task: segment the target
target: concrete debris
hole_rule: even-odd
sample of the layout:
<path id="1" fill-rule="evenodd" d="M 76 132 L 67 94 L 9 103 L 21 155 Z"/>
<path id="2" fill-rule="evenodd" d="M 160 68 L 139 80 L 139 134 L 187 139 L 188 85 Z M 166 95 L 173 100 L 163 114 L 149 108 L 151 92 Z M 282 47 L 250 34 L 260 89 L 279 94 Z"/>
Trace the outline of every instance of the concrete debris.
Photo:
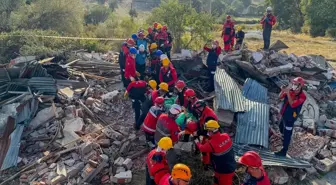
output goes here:
<path id="1" fill-rule="evenodd" d="M 131 182 L 132 180 L 132 172 L 129 170 L 125 172 L 121 172 L 111 177 L 113 183 L 122 184 L 126 184 Z"/>
<path id="2" fill-rule="evenodd" d="M 268 171 L 268 175 L 270 180 L 275 184 L 284 184 L 288 182 L 289 178 L 288 174 L 286 172 L 283 168 L 279 167 L 274 167 Z"/>
<path id="3" fill-rule="evenodd" d="M 133 164 L 133 163 L 132 159 L 127 158 L 126 161 L 125 159 L 122 165 L 123 166 L 128 170 L 130 170 L 132 168 Z"/>
<path id="4" fill-rule="evenodd" d="M 334 167 L 335 167 L 336 161 L 328 158 L 326 158 L 321 160 L 315 159 L 314 164 L 315 162 L 315 168 L 319 171 L 323 173 L 327 173 L 328 172 Z"/>

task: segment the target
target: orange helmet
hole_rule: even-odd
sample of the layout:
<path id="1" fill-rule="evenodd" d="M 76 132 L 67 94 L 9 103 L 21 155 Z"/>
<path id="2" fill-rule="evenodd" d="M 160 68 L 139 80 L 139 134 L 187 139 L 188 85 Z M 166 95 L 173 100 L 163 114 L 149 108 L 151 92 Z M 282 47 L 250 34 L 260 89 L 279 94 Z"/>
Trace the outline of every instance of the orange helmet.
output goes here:
<path id="1" fill-rule="evenodd" d="M 257 153 L 254 151 L 249 151 L 245 153 L 244 154 L 243 156 L 239 158 L 238 162 L 241 164 L 245 165 L 246 166 L 253 167 L 257 168 L 262 167 L 262 163 L 261 158 L 258 153 Z"/>
<path id="2" fill-rule="evenodd" d="M 192 175 L 191 176 L 191 171 L 189 167 L 183 164 L 176 164 L 173 168 L 171 173 L 171 177 L 174 179 L 180 179 L 184 180 L 189 181 Z"/>

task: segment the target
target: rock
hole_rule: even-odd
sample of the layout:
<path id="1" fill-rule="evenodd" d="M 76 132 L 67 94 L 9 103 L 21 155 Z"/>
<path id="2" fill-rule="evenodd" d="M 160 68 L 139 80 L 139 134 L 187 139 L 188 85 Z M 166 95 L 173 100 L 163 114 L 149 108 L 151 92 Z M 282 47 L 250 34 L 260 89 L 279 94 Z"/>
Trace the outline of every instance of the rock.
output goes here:
<path id="1" fill-rule="evenodd" d="M 71 178 L 77 175 L 84 167 L 84 162 L 81 162 L 71 167 L 66 171 L 68 171 L 67 174 L 68 174 L 67 178 Z"/>
<path id="2" fill-rule="evenodd" d="M 41 136 L 40 135 L 37 131 L 33 131 L 35 132 L 30 133 L 30 136 L 34 138 Z"/>
<path id="3" fill-rule="evenodd" d="M 325 114 L 321 114 L 323 115 L 320 115 L 319 120 L 320 122 L 324 123 L 328 120 L 326 115 Z"/>
<path id="4" fill-rule="evenodd" d="M 115 131 L 111 128 L 109 127 L 107 127 L 103 129 L 102 132 L 109 138 L 115 140 L 120 140 L 120 142 L 123 138 L 123 136 L 119 133 Z"/>
<path id="5" fill-rule="evenodd" d="M 123 172 L 125 172 L 127 170 L 123 167 L 119 166 L 118 168 L 117 166 L 116 173 L 117 174 Z"/>
<path id="6" fill-rule="evenodd" d="M 86 99 L 85 104 L 88 106 L 92 106 L 93 104 L 93 103 L 97 100 L 91 97 L 90 97 Z"/>
<path id="7" fill-rule="evenodd" d="M 47 129 L 45 128 L 41 128 L 43 129 L 39 129 L 38 132 L 37 130 L 38 134 L 43 135 L 47 133 Z"/>
<path id="8" fill-rule="evenodd" d="M 329 144 L 329 147 L 334 148 L 336 148 L 336 140 L 331 140 Z"/>
<path id="9" fill-rule="evenodd" d="M 194 147 L 194 143 L 192 142 L 178 142 L 178 143 L 174 145 L 174 147 L 175 151 L 179 154 L 181 154 L 181 152 L 187 152 L 189 153 L 193 151 Z"/>
<path id="10" fill-rule="evenodd" d="M 323 136 L 328 136 L 334 138 L 336 138 L 336 130 L 328 129 L 318 129 L 317 131 L 318 135 Z"/>
<path id="11" fill-rule="evenodd" d="M 40 171 L 48 167 L 47 163 L 43 162 L 45 163 L 42 163 L 38 166 L 36 170 L 39 171 Z"/>
<path id="12" fill-rule="evenodd" d="M 52 163 L 51 165 L 50 163 L 49 169 L 52 169 L 56 167 L 58 165 L 56 163 Z"/>
<path id="13" fill-rule="evenodd" d="M 42 176 L 48 172 L 49 172 L 49 168 L 47 167 L 43 169 L 39 171 L 38 170 L 38 175 L 41 176 Z"/>
<path id="14" fill-rule="evenodd" d="M 121 141 L 114 141 L 113 144 L 119 146 L 121 146 Z"/>
<path id="15" fill-rule="evenodd" d="M 321 159 L 328 158 L 332 156 L 332 152 L 330 150 L 326 149 L 321 149 L 318 153 L 319 158 Z"/>
<path id="16" fill-rule="evenodd" d="M 126 141 L 125 144 L 124 142 L 120 150 L 121 151 L 119 151 L 122 156 L 126 156 L 129 151 L 131 146 L 130 141 Z"/>
<path id="17" fill-rule="evenodd" d="M 336 120 L 332 119 L 334 120 L 328 120 L 325 122 L 325 126 L 328 128 L 335 130 L 336 130 Z"/>
<path id="18" fill-rule="evenodd" d="M 67 178 L 65 176 L 61 175 L 60 175 L 56 177 L 51 180 L 51 185 L 56 185 L 63 182 L 67 180 Z"/>
<path id="19" fill-rule="evenodd" d="M 56 171 L 58 175 L 63 175 L 65 178 L 67 175 L 67 171 L 65 166 L 63 162 L 61 161 L 57 163 L 57 167 Z"/>
<path id="20" fill-rule="evenodd" d="M 283 168 L 279 167 L 274 167 L 273 169 L 272 167 L 268 173 L 269 179 L 275 184 L 284 184 L 288 182 L 289 178 L 288 174 L 286 172 Z"/>
<path id="21" fill-rule="evenodd" d="M 123 166 L 128 170 L 130 170 L 132 168 L 133 164 L 132 160 L 128 158 L 122 163 L 122 167 Z"/>
<path id="22" fill-rule="evenodd" d="M 111 176 L 112 180 L 113 183 L 122 184 L 130 183 L 132 180 L 132 173 L 129 169 L 129 171 L 119 173 L 112 177 Z"/>
<path id="23" fill-rule="evenodd" d="M 85 161 L 89 161 L 90 159 L 95 160 L 97 159 L 97 152 L 94 150 L 93 150 L 88 154 L 83 157 L 84 162 Z"/>
<path id="24" fill-rule="evenodd" d="M 328 172 L 334 167 L 335 167 L 336 162 L 328 158 L 327 158 L 320 160 L 316 163 L 315 168 L 319 171 L 323 173 L 327 173 Z"/>
<path id="25" fill-rule="evenodd" d="M 111 145 L 110 140 L 111 139 L 101 139 L 97 141 L 98 144 L 103 147 L 109 147 Z"/>
<path id="26" fill-rule="evenodd" d="M 109 92 L 108 93 L 101 96 L 101 97 L 103 101 L 104 102 L 109 103 L 116 98 L 118 97 L 116 96 L 120 93 L 116 90 L 115 91 Z"/>
<path id="27" fill-rule="evenodd" d="M 77 153 L 73 152 L 74 153 L 71 153 L 72 158 L 77 161 L 78 160 L 80 159 L 79 155 Z"/>
<path id="28" fill-rule="evenodd" d="M 336 148 L 331 148 L 330 150 L 332 154 L 332 155 L 336 156 Z"/>
<path id="29" fill-rule="evenodd" d="M 71 167 L 72 166 L 75 164 L 75 160 L 73 159 L 69 159 L 63 162 L 65 163 L 65 164 Z"/>
<path id="30" fill-rule="evenodd" d="M 309 168 L 306 168 L 305 171 L 310 175 L 318 173 L 317 172 L 317 171 L 313 166 Z"/>
<path id="31" fill-rule="evenodd" d="M 58 176 L 57 173 L 56 173 L 52 171 L 52 172 L 49 173 L 47 177 L 47 183 L 50 184 L 51 184 L 52 179 Z"/>
<path id="32" fill-rule="evenodd" d="M 37 114 L 29 124 L 29 128 L 32 130 L 33 130 L 42 123 L 48 122 L 47 121 L 52 119 L 55 115 L 54 109 L 53 109 L 51 105 L 50 107 L 43 109 L 39 112 Z M 57 106 L 56 111 L 57 116 L 61 116 L 63 113 L 63 111 L 61 107 L 58 107 Z"/>
<path id="33" fill-rule="evenodd" d="M 46 143 L 42 142 L 38 142 L 38 144 L 40 148 L 44 148 L 46 145 Z"/>
<path id="34" fill-rule="evenodd" d="M 310 118 L 304 118 L 302 121 L 302 126 L 305 128 L 315 130 L 315 120 Z"/>
<path id="35" fill-rule="evenodd" d="M 146 137 L 147 136 L 143 135 L 139 137 L 139 141 L 141 142 L 145 142 L 146 141 Z"/>
<path id="36" fill-rule="evenodd" d="M 60 140 L 56 140 L 62 145 L 67 144 L 75 140 L 81 138 L 74 132 L 78 132 L 82 131 L 84 124 L 83 119 L 79 117 L 77 117 L 65 121 L 64 124 L 63 132 L 64 136 L 65 137 Z M 74 145 L 70 145 L 67 147 L 71 147 Z"/>
<path id="37" fill-rule="evenodd" d="M 86 142 L 80 145 L 80 150 L 82 155 L 86 155 L 87 154 L 93 150 L 93 143 L 89 141 L 87 142 Z"/>
<path id="38" fill-rule="evenodd" d="M 114 165 L 121 166 L 123 165 L 124 159 L 125 158 L 120 157 L 118 158 L 114 161 Z"/>
<path id="39" fill-rule="evenodd" d="M 127 138 L 132 141 L 133 141 L 137 139 L 137 138 L 136 134 L 132 134 Z"/>

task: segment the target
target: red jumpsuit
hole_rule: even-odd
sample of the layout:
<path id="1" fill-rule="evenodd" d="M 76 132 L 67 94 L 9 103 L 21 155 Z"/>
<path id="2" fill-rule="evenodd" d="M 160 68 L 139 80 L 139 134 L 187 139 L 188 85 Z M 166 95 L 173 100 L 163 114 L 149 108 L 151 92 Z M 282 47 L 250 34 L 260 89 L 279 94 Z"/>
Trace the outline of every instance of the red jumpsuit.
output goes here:
<path id="1" fill-rule="evenodd" d="M 155 100 L 158 96 L 159 98 L 159 91 L 157 90 L 153 90 L 155 91 L 152 91 L 151 95 L 152 105 L 155 105 Z"/>
<path id="2" fill-rule="evenodd" d="M 232 185 L 232 180 L 236 166 L 236 164 L 234 152 L 232 146 L 232 141 L 229 135 L 225 133 L 223 134 L 222 134 L 218 131 L 212 135 L 210 139 L 203 144 L 199 143 L 196 144 L 200 151 L 203 152 L 207 152 L 211 153 L 211 162 L 213 166 L 215 173 L 214 185 Z"/>
<path id="3" fill-rule="evenodd" d="M 262 167 L 261 169 L 263 173 L 263 177 L 262 177 L 258 179 L 254 178 L 256 177 L 249 176 L 249 178 L 247 178 L 243 184 L 240 185 L 271 185 L 270 181 L 265 170 Z"/>
<path id="4" fill-rule="evenodd" d="M 136 66 L 135 59 L 128 54 L 126 58 L 125 71 L 125 78 L 129 80 L 130 80 L 130 77 L 136 78 Z"/>
<path id="5" fill-rule="evenodd" d="M 173 143 L 176 143 L 178 140 L 178 135 L 180 131 L 180 130 L 177 124 L 174 119 L 168 116 L 168 114 L 161 114 L 157 122 L 155 134 L 154 139 L 155 137 L 155 141 L 157 144 L 159 140 L 164 137 L 169 137 L 172 139 Z"/>
<path id="6" fill-rule="evenodd" d="M 169 173 L 168 173 L 164 175 L 161 179 L 158 185 L 172 185 L 171 178 L 171 177 Z"/>
<path id="7" fill-rule="evenodd" d="M 147 115 L 144 121 L 143 126 L 143 130 L 147 133 L 153 135 L 155 134 L 156 126 L 158 118 L 163 112 L 164 111 L 160 108 L 156 106 L 152 106 L 147 114 Z"/>
<path id="8" fill-rule="evenodd" d="M 178 79 L 177 74 L 175 69 L 171 64 L 167 71 L 165 67 L 161 67 L 160 72 L 160 73 L 159 77 L 160 83 L 165 82 L 169 85 L 170 88 L 173 88 Z"/>
<path id="9" fill-rule="evenodd" d="M 200 128 L 202 130 L 204 130 L 204 125 L 207 121 L 211 120 L 215 120 L 218 121 L 217 115 L 215 113 L 210 107 L 206 106 L 202 113 L 202 114 L 199 120 Z M 202 154 L 202 160 L 203 164 L 210 164 L 210 153 L 204 152 Z M 201 143 L 204 144 L 208 139 L 206 135 L 204 135 L 202 140 Z"/>
<path id="10" fill-rule="evenodd" d="M 226 21 L 223 26 L 223 30 L 222 35 L 224 43 L 224 49 L 225 51 L 229 51 L 231 47 L 232 41 L 232 37 L 234 37 L 233 34 L 234 27 L 234 23 L 231 21 Z"/>
<path id="11" fill-rule="evenodd" d="M 167 32 L 163 31 L 160 32 L 159 31 L 155 38 L 156 42 L 158 43 L 158 47 L 160 50 L 164 52 L 165 51 L 164 47 L 165 49 L 165 46 L 168 42 L 168 36 Z"/>
<path id="12" fill-rule="evenodd" d="M 165 174 L 169 173 L 169 167 L 168 163 L 166 159 L 166 154 L 162 152 L 157 152 L 156 149 L 153 149 L 148 155 L 146 159 L 146 162 L 148 169 L 149 174 L 152 180 L 153 179 L 155 182 L 155 184 L 159 184 L 160 181 Z M 158 161 L 157 159 L 159 155 L 161 159 Z"/>

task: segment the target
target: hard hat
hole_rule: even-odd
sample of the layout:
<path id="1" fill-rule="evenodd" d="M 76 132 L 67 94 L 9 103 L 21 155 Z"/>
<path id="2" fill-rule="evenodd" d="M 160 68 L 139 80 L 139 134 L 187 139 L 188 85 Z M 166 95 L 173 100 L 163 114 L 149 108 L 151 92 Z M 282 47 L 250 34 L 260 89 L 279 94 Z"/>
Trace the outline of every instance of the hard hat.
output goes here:
<path id="1" fill-rule="evenodd" d="M 169 137 L 164 137 L 160 139 L 158 143 L 158 145 L 161 149 L 166 150 L 167 150 L 173 147 L 172 139 Z"/>
<path id="2" fill-rule="evenodd" d="M 152 43 L 150 46 L 150 49 L 156 49 L 158 47 L 156 43 Z"/>
<path id="3" fill-rule="evenodd" d="M 153 89 L 156 89 L 157 87 L 157 82 L 155 80 L 151 80 L 148 82 L 149 86 Z"/>
<path id="4" fill-rule="evenodd" d="M 266 11 L 269 12 L 271 12 L 273 10 L 272 7 L 267 7 Z"/>
<path id="5" fill-rule="evenodd" d="M 157 29 L 161 29 L 162 27 L 161 23 L 160 25 L 159 23 L 157 26 Z"/>
<path id="6" fill-rule="evenodd" d="M 160 59 L 161 61 L 166 58 L 167 58 L 169 57 L 165 54 L 162 54 L 160 57 Z"/>
<path id="7" fill-rule="evenodd" d="M 145 36 L 143 32 L 139 32 L 138 36 L 142 38 L 143 37 Z"/>
<path id="8" fill-rule="evenodd" d="M 129 50 L 131 54 L 137 54 L 137 49 L 135 47 L 131 47 Z"/>
<path id="9" fill-rule="evenodd" d="M 154 30 L 150 27 L 148 27 L 148 33 L 152 33 L 153 31 Z"/>
<path id="10" fill-rule="evenodd" d="M 157 50 L 155 53 L 155 55 L 160 57 L 163 53 L 161 50 Z"/>
<path id="11" fill-rule="evenodd" d="M 188 121 L 186 125 L 185 129 L 193 133 L 193 132 L 197 131 L 199 127 L 198 128 L 198 124 L 194 121 Z"/>
<path id="12" fill-rule="evenodd" d="M 220 126 L 217 121 L 213 120 L 208 120 L 210 121 L 206 122 L 204 128 L 205 126 L 205 130 L 215 130 L 219 128 L 220 128 Z"/>
<path id="13" fill-rule="evenodd" d="M 244 153 L 242 157 L 240 157 L 238 161 L 239 163 L 244 165 L 246 166 L 255 167 L 253 168 L 258 168 L 262 167 L 262 162 L 261 158 L 258 153 L 257 153 L 254 151 L 249 151 L 245 153 Z"/>
<path id="14" fill-rule="evenodd" d="M 139 47 L 139 51 L 144 51 L 145 49 L 145 47 L 142 43 Z"/>
<path id="15" fill-rule="evenodd" d="M 164 100 L 165 101 L 163 97 L 157 97 L 155 100 L 155 104 L 161 105 L 164 104 Z"/>
<path id="16" fill-rule="evenodd" d="M 195 91 L 192 89 L 187 89 L 185 92 L 184 96 L 188 97 L 192 97 L 196 96 Z"/>
<path id="17" fill-rule="evenodd" d="M 153 24 L 154 28 L 158 28 L 157 27 L 159 23 L 156 22 Z"/>
<path id="18" fill-rule="evenodd" d="M 183 164 L 175 164 L 173 168 L 171 173 L 171 177 L 174 179 L 180 179 L 184 180 L 189 181 L 192 175 L 191 176 L 191 171 L 189 167 Z"/>
<path id="19" fill-rule="evenodd" d="M 237 29 L 239 31 L 243 30 L 242 29 L 242 26 L 238 26 Z"/>
<path id="20" fill-rule="evenodd" d="M 137 35 L 135 34 L 136 33 L 132 34 L 131 38 L 135 40 L 137 39 Z"/>
<path id="21" fill-rule="evenodd" d="M 178 80 L 175 85 L 176 88 L 183 89 L 186 85 L 184 81 L 182 80 Z"/>
<path id="22" fill-rule="evenodd" d="M 167 31 L 167 29 L 168 29 L 166 25 L 164 25 L 163 27 L 162 25 L 162 30 Z"/>
<path id="23" fill-rule="evenodd" d="M 231 19 L 231 17 L 232 16 L 228 15 L 227 14 L 226 19 Z"/>
<path id="24" fill-rule="evenodd" d="M 182 109 L 180 105 L 174 104 L 170 107 L 170 108 L 169 112 L 174 115 L 177 115 L 181 113 L 182 111 Z"/>
<path id="25" fill-rule="evenodd" d="M 127 44 L 127 45 L 131 47 L 135 45 L 135 43 L 133 39 L 129 38 L 129 40 L 128 38 L 126 42 Z"/>
<path id="26" fill-rule="evenodd" d="M 170 62 L 168 58 L 166 58 L 162 60 L 162 65 L 165 67 L 169 66 Z"/>
<path id="27" fill-rule="evenodd" d="M 200 100 L 196 101 L 193 105 L 193 109 L 197 109 L 202 107 L 206 107 L 206 103 L 202 100 Z"/>
<path id="28" fill-rule="evenodd" d="M 168 84 L 164 82 L 163 82 L 159 84 L 159 88 L 167 92 L 169 91 L 168 88 Z"/>
<path id="29" fill-rule="evenodd" d="M 294 84 L 301 84 L 299 85 L 304 86 L 305 82 L 305 80 L 301 77 L 297 77 L 293 79 L 292 82 Z"/>

